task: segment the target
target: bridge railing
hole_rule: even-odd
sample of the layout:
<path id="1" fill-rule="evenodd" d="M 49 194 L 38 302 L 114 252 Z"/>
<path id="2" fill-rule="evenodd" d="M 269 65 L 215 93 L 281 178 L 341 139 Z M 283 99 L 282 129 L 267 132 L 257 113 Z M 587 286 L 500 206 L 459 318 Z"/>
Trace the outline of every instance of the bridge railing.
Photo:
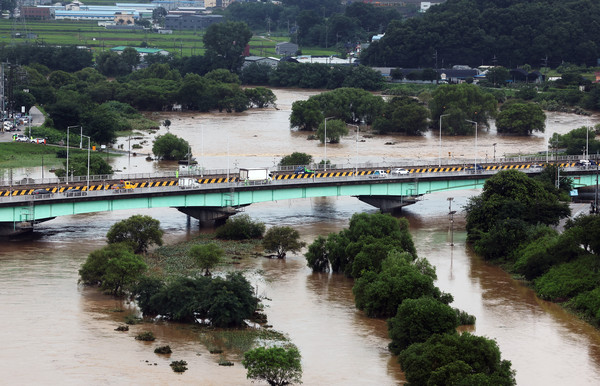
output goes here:
<path id="1" fill-rule="evenodd" d="M 89 191 L 83 190 L 70 190 L 59 193 L 30 195 L 18 193 L 13 196 L 14 192 L 23 192 L 22 187 L 15 186 L 14 191 L 5 196 L 0 196 L 0 202 L 12 202 L 52 200 L 58 200 L 74 198 L 95 197 L 125 197 L 135 193 L 142 194 L 171 192 L 184 190 L 189 193 L 197 192 L 206 192 L 225 188 L 233 190 L 249 186 L 253 187 L 262 186 L 267 187 L 271 186 L 276 187 L 294 186 L 346 181 L 366 181 L 378 183 L 424 180 L 437 177 L 457 178 L 463 176 L 478 175 L 485 178 L 498 172 L 498 170 L 481 170 L 470 169 L 452 172 L 428 172 L 378 178 L 373 175 L 358 176 L 354 175 L 335 177 L 284 179 L 269 182 L 261 181 L 239 181 L 224 183 L 202 184 L 196 187 L 183 187 L 175 186 L 149 187 L 130 189 L 113 189 Z M 539 173 L 539 170 L 518 169 L 527 173 Z M 575 171 L 582 169 L 578 167 L 568 167 L 564 171 Z"/>
<path id="2" fill-rule="evenodd" d="M 194 170 L 186 173 L 182 172 L 171 171 L 148 173 L 124 173 L 118 172 L 111 175 L 92 175 L 88 178 L 90 183 L 97 183 L 112 180 L 152 180 L 158 178 L 175 178 L 183 176 L 199 178 L 216 175 L 223 176 L 235 176 L 239 174 L 239 168 L 231 168 L 229 169 L 212 169 Z M 378 169 L 389 169 L 399 167 L 411 167 L 436 168 L 441 163 L 436 159 L 418 159 L 398 162 L 366 163 L 353 164 L 349 163 L 343 164 L 327 164 L 327 170 L 334 170 L 351 171 L 357 168 L 361 170 Z M 548 159 L 544 153 L 530 156 L 486 158 L 477 160 L 477 164 L 507 164 L 520 162 L 525 163 L 566 162 L 575 162 L 583 158 L 580 156 L 555 156 L 548 152 Z M 70 176 L 67 183 L 66 177 L 40 178 L 24 178 L 16 180 L 4 175 L 0 180 L 0 186 L 10 186 L 21 187 L 29 185 L 64 185 L 70 182 L 79 185 L 89 182 L 87 176 Z M 475 159 L 460 159 L 442 159 L 441 167 L 471 166 L 475 163 Z M 275 172 L 292 172 L 299 166 L 279 166 L 270 169 Z M 310 165 L 309 169 L 317 171 L 324 171 L 324 165 Z M 589 155 L 590 159 L 595 159 L 596 155 Z"/>

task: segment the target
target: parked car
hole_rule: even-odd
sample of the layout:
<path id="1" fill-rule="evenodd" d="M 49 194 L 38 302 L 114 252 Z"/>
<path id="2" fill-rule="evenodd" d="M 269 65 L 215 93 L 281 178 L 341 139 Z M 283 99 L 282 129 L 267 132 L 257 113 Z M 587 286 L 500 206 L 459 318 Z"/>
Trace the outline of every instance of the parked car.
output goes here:
<path id="1" fill-rule="evenodd" d="M 409 174 L 409 171 L 403 168 L 397 168 L 393 170 L 392 169 L 391 175 L 394 176 L 405 175 Z"/>
<path id="2" fill-rule="evenodd" d="M 529 170 L 533 171 L 540 172 L 543 170 L 543 166 L 539 164 L 532 164 L 531 166 L 530 164 Z"/>
<path id="3" fill-rule="evenodd" d="M 19 142 L 29 142 L 29 138 L 26 136 L 22 134 L 17 134 L 13 136 L 14 140 L 14 141 Z"/>
<path id="4" fill-rule="evenodd" d="M 31 138 L 30 141 L 31 143 L 42 144 L 46 144 L 46 139 L 44 138 Z"/>
<path id="5" fill-rule="evenodd" d="M 368 176 L 371 178 L 387 178 L 388 176 L 387 172 L 384 170 L 376 170 Z"/>

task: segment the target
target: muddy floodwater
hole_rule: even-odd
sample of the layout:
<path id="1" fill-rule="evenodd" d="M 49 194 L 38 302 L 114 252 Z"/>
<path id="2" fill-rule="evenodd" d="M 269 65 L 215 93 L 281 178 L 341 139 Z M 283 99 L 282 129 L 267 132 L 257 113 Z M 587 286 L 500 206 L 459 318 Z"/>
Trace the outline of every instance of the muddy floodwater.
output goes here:
<path id="1" fill-rule="evenodd" d="M 167 244 L 187 240 L 206 230 L 199 230 L 197 223 L 174 209 L 160 209 L 110 212 L 57 218 L 41 225 L 34 238 L 0 242 L 0 372 L 3 384 L 26 385 L 54 384 L 69 385 L 160 385 L 168 384 L 251 385 L 237 355 L 224 354 L 235 366 L 219 366 L 220 355 L 210 354 L 197 333 L 183 325 L 168 323 L 133 325 L 127 333 L 114 331 L 125 315 L 136 311 L 134 304 L 118 301 L 77 284 L 79 268 L 91 251 L 105 245 L 105 235 L 111 225 L 138 212 L 160 220 Z M 465 243 L 463 204 L 479 190 L 431 194 L 404 210 L 420 257 L 426 258 L 437 268 L 438 286 L 455 297 L 453 305 L 477 317 L 472 333 L 497 340 L 503 358 L 511 361 L 519 385 L 597 385 L 600 378 L 600 333 L 553 304 L 539 300 L 533 292 L 496 267 L 483 263 Z M 396 385 L 405 382 L 400 367 L 388 350 L 386 321 L 367 318 L 353 307 L 352 281 L 339 275 L 314 274 L 308 269 L 301 253 L 283 260 L 256 258 L 245 262 L 241 268 L 261 272 L 251 278 L 259 293 L 267 297 L 266 312 L 272 328 L 287 335 L 302 353 L 303 379 L 304 385 Z M 290 131 L 288 122 L 292 101 L 306 99 L 315 92 L 277 89 L 278 109 L 254 110 L 239 114 L 164 114 L 157 117 L 173 121 L 169 131 L 189 141 L 196 159 L 208 168 L 273 166 L 282 156 L 297 151 L 309 153 L 318 161 L 324 157 L 324 145 L 306 139 L 307 133 Z M 245 213 L 268 226 L 289 225 L 297 229 L 308 244 L 316 237 L 343 229 L 353 213 L 377 211 L 352 197 L 303 199 L 254 204 L 245 209 Z M 393 137 L 359 137 L 358 147 L 353 131 L 337 145 L 327 145 L 327 157 L 337 164 L 363 163 L 408 165 L 419 160 L 435 161 L 439 158 L 439 138 L 435 133 L 417 138 Z M 453 157 L 491 159 L 509 154 L 545 152 L 546 134 L 537 134 L 529 138 L 497 136 L 493 128 L 479 131 L 476 155 L 473 137 L 442 137 L 442 163 Z M 174 164 L 149 162 L 144 159 L 151 146 L 151 136 L 131 141 L 143 145 L 134 157 L 121 157 L 113 166 L 124 172 L 145 172 L 174 169 Z M 597 118 L 548 113 L 548 135 L 595 123 Z M 183 374 L 175 374 L 168 365 L 174 360 L 186 360 L 189 369 Z M 149 343 L 134 340 L 136 333 L 152 330 L 158 339 Z M 174 351 L 169 358 L 152 353 L 156 346 L 169 344 Z M 449 202 L 457 213 L 452 234 L 448 218 Z M 19 172 L 33 175 L 39 172 L 34 169 Z M 581 205 L 573 208 L 582 212 L 588 208 Z"/>

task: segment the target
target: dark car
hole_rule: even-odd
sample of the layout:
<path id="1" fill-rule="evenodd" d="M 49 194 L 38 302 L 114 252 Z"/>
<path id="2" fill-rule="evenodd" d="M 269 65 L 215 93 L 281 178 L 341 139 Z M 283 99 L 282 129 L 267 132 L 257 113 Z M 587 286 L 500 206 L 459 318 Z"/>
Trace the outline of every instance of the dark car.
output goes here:
<path id="1" fill-rule="evenodd" d="M 312 174 L 315 172 L 305 167 L 301 166 L 300 166 L 295 169 L 294 173 L 297 174 L 301 175 L 302 174 Z"/>
<path id="2" fill-rule="evenodd" d="M 52 195 L 53 193 L 45 189 L 36 189 L 30 194 L 33 195 Z"/>

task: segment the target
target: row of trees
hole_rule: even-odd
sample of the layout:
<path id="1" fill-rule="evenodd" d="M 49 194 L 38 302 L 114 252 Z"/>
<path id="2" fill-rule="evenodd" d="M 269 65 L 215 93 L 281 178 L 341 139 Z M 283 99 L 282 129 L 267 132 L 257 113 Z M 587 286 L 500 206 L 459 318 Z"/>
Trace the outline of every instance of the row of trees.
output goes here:
<path id="1" fill-rule="evenodd" d="M 289 61 L 280 61 L 276 67 L 265 64 L 253 63 L 242 68 L 240 78 L 244 84 L 255 85 L 268 85 L 274 87 L 293 87 L 323 89 L 334 89 L 342 87 L 351 87 L 374 91 L 380 90 L 383 86 L 384 80 L 380 72 L 365 66 L 345 65 L 330 65 L 318 63 L 297 63 Z"/>
<path id="2" fill-rule="evenodd" d="M 398 96 L 385 100 L 361 89 L 351 88 L 342 88 L 320 94 L 303 101 L 297 101 L 292 104 L 292 113 L 290 117 L 290 127 L 302 130 L 318 130 L 318 136 L 323 139 L 324 117 L 334 117 L 339 119 L 342 125 L 329 121 L 327 128 L 327 139 L 332 142 L 339 141 L 339 137 L 345 133 L 339 129 L 346 124 L 356 124 L 360 122 L 370 125 L 377 133 L 400 133 L 408 135 L 421 135 L 430 128 L 439 129 L 449 135 L 473 135 L 476 129 L 472 122 L 476 122 L 481 127 L 489 126 L 490 119 L 498 117 L 498 132 L 522 135 L 529 135 L 534 131 L 545 131 L 545 114 L 538 105 L 517 100 L 504 104 L 498 114 L 496 96 L 479 87 L 465 83 L 457 85 L 443 85 L 436 88 L 431 94 L 427 106 L 421 103 L 418 99 L 406 96 Z"/>
<path id="3" fill-rule="evenodd" d="M 437 68 L 441 65 L 465 64 L 476 66 L 483 63 L 498 64 L 508 67 L 529 63 L 536 66 L 546 65 L 556 67 L 566 58 L 577 64 L 595 65 L 600 53 L 596 43 L 600 38 L 600 28 L 587 28 L 600 13 L 600 4 L 587 2 L 585 6 L 578 0 L 537 2 L 518 0 L 501 2 L 493 1 L 480 1 L 475 4 L 470 0 L 446 1 L 430 9 L 421 17 L 404 21 L 394 20 L 390 22 L 382 39 L 371 44 L 361 55 L 361 61 L 369 65 L 395 67 L 428 67 Z"/>
<path id="4" fill-rule="evenodd" d="M 449 306 L 453 300 L 452 295 L 444 293 L 433 284 L 436 279 L 435 269 L 424 259 L 418 259 L 406 219 L 399 220 L 387 214 L 353 214 L 348 228 L 324 237 L 320 236 L 310 245 L 306 254 L 307 264 L 316 272 L 339 272 L 355 279 L 353 289 L 356 307 L 364 311 L 370 317 L 388 318 L 388 330 L 391 341 L 389 348 L 398 358 L 408 381 L 412 384 L 435 384 L 453 379 L 467 380 L 474 384 L 488 384 L 515 385 L 515 380 L 510 361 L 501 359 L 500 352 L 495 342 L 486 338 L 457 333 L 456 328 L 462 324 L 473 324 L 475 318 Z"/>
<path id="5" fill-rule="evenodd" d="M 600 316 L 598 312 L 600 301 L 600 275 L 598 271 L 600 219 L 597 215 L 581 215 L 566 222 L 564 233 L 559 233 L 553 226 L 571 213 L 567 203 L 558 199 L 568 200 L 567 192 L 571 189 L 571 180 L 565 179 L 560 180 L 560 189 L 555 188 L 556 168 L 548 165 L 539 177 L 531 178 L 519 171 L 504 171 L 487 180 L 481 195 L 471 199 L 466 207 L 468 239 L 483 258 L 498 264 L 528 280 L 541 298 L 562 303 L 584 317 L 596 326 L 600 325 Z"/>
<path id="6" fill-rule="evenodd" d="M 189 74 L 182 78 L 177 71 L 164 64 L 155 64 L 146 69 L 138 71 L 116 82 L 111 81 L 94 69 L 88 68 L 72 73 L 61 71 L 50 72 L 48 68 L 38 65 L 26 67 L 27 76 L 23 83 L 23 87 L 28 87 L 29 92 L 23 94 L 31 96 L 25 105 L 29 109 L 34 103 L 43 105 L 50 119 L 45 122 L 46 126 L 65 131 L 68 126 L 83 126 L 84 133 L 97 143 L 105 144 L 114 141 L 117 131 L 127 130 L 131 128 L 131 120 L 140 115 L 136 110 L 147 110 L 154 111 L 169 110 L 175 105 L 181 105 L 181 109 L 207 111 L 211 110 L 228 111 L 243 111 L 252 107 L 265 107 L 274 105 L 276 98 L 271 90 L 262 87 L 241 89 L 239 77 L 226 70 L 216 70 L 203 76 Z"/>
<path id="7" fill-rule="evenodd" d="M 335 0 L 309 1 L 288 0 L 279 5 L 275 5 L 269 2 L 236 2 L 222 12 L 228 20 L 244 21 L 254 30 L 288 31 L 293 41 L 305 46 L 335 47 L 341 52 L 345 53 L 347 49 L 352 48 L 360 41 L 367 41 L 372 35 L 383 32 L 392 19 L 400 20 L 402 16 L 395 8 L 383 7 L 378 7 L 360 2 L 353 2 L 346 6 Z"/>

